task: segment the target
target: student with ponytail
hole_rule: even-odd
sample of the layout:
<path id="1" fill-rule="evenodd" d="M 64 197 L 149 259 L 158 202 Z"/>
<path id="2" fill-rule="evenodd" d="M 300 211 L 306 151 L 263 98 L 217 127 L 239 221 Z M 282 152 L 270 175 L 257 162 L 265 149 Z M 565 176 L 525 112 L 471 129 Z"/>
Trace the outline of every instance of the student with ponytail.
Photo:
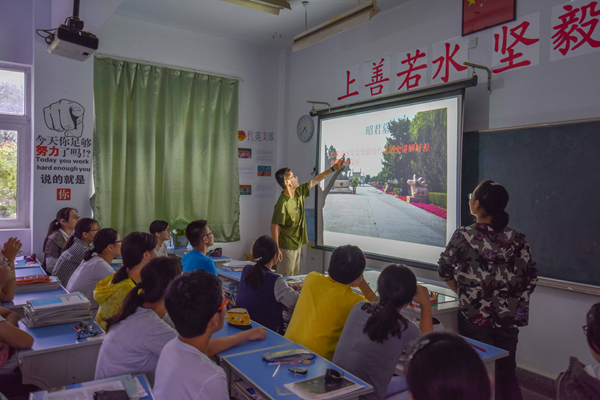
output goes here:
<path id="1" fill-rule="evenodd" d="M 515 357 L 517 348 L 519 327 L 528 325 L 530 295 L 537 284 L 537 270 L 531 256 L 530 248 L 523 234 L 508 227 L 509 217 L 505 210 L 509 200 L 509 195 L 503 186 L 488 179 L 480 184 L 469 197 L 470 212 L 476 219 L 476 223 L 456 230 L 438 262 L 438 275 L 449 287 L 458 294 L 459 302 L 458 324 L 461 335 L 501 348 L 509 352 L 509 356 L 496 361 L 496 398 L 521 400 L 522 396 L 515 373 L 516 367 Z"/>
<path id="2" fill-rule="evenodd" d="M 80 291 L 89 299 L 92 304 L 92 309 L 98 309 L 98 304 L 93 297 L 93 292 L 98 282 L 111 275 L 115 272 L 110 264 L 114 258 L 121 256 L 121 238 L 117 231 L 111 228 L 106 228 L 98 231 L 94 237 L 93 242 L 93 250 L 89 250 L 83 255 L 83 260 L 72 275 L 66 288 L 70 292 Z"/>
<path id="3" fill-rule="evenodd" d="M 283 316 L 284 306 L 289 310 L 293 310 L 298 299 L 299 293 L 289 286 L 282 276 L 273 272 L 278 259 L 278 246 L 274 239 L 268 236 L 262 236 L 255 241 L 252 250 L 252 256 L 256 261 L 256 265 L 248 265 L 244 267 L 237 294 L 236 305 L 247 309 L 251 319 L 280 334 L 284 334 L 284 321 Z"/>
<path id="4" fill-rule="evenodd" d="M 164 294 L 167 287 L 172 280 L 181 273 L 182 266 L 180 260 L 174 257 L 163 257 L 150 260 L 140 273 L 141 280 L 127 295 L 119 312 L 106 321 L 108 332 L 101 347 L 98 357 L 95 375 L 95 379 L 99 379 L 126 374 L 145 373 L 152 382 L 157 363 L 161 352 L 165 344 L 177 336 L 176 332 L 162 320 L 166 313 L 164 302 Z"/>
<path id="5" fill-rule="evenodd" d="M 373 303 L 364 301 L 356 304 L 350 313 L 345 325 L 333 358 L 333 363 L 371 384 L 374 388 L 374 393 L 360 397 L 366 400 L 378 400 L 391 397 L 406 390 L 407 386 L 404 377 L 392 377 L 400 355 L 423 333 L 427 333 L 433 330 L 431 307 L 428 290 L 422 286 L 418 286 L 414 273 L 404 265 L 391 264 L 382 271 L 378 279 L 379 302 Z M 409 305 L 412 300 L 421 305 L 421 316 L 419 328 L 400 314 L 401 310 Z"/>
<path id="6" fill-rule="evenodd" d="M 50 223 L 47 235 L 43 243 L 44 259 L 42 266 L 48 273 L 52 273 L 56 262 L 60 256 L 63 248 L 73 231 L 78 220 L 78 214 L 76 209 L 70 207 L 66 207 L 59 210 L 54 220 Z"/>
<path id="7" fill-rule="evenodd" d="M 94 299 L 99 303 L 99 308 L 95 320 L 103 329 L 107 329 L 106 320 L 116 314 L 120 309 L 126 296 L 137 284 L 141 280 L 140 273 L 149 261 L 157 257 L 156 249 L 157 245 L 157 240 L 155 236 L 148 233 L 140 232 L 132 232 L 124 238 L 122 242 L 121 253 L 123 261 L 123 265 L 116 273 L 105 278 L 98 283 L 94 292 Z"/>
<path id="8" fill-rule="evenodd" d="M 61 254 L 54 267 L 54 273 L 60 280 L 63 286 L 67 286 L 72 275 L 81 262 L 85 253 L 93 248 L 91 246 L 95 235 L 99 229 L 98 222 L 90 218 L 83 218 L 78 221 L 72 234 L 67 241 L 63 249 Z"/>

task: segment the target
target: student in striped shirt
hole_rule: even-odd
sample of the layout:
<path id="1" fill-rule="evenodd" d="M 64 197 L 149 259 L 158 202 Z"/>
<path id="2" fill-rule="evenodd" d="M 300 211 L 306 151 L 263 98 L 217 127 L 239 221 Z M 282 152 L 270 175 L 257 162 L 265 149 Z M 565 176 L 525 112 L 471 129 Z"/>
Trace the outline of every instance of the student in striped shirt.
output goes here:
<path id="1" fill-rule="evenodd" d="M 83 256 L 87 251 L 92 249 L 91 245 L 95 235 L 99 228 L 98 222 L 90 218 L 82 218 L 77 223 L 73 233 L 66 243 L 54 269 L 54 274 L 60 279 L 62 286 L 67 286 L 72 275 L 83 260 Z"/>

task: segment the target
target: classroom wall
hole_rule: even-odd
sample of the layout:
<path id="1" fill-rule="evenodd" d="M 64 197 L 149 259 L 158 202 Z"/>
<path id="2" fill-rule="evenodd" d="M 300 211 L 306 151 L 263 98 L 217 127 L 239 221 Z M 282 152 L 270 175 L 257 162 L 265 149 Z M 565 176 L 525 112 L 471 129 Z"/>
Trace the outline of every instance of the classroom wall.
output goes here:
<path id="1" fill-rule="evenodd" d="M 31 0 L 22 0 L 18 1 L 10 0 L 0 0 L 0 60 L 3 61 L 31 65 L 33 61 L 33 40 L 34 30 L 32 29 L 33 19 L 33 5 Z"/>
<path id="2" fill-rule="evenodd" d="M 286 159 L 301 181 L 309 179 L 309 173 L 316 162 L 316 134 L 309 143 L 302 143 L 297 139 L 294 130 L 297 119 L 311 109 L 305 100 L 320 100 L 334 104 L 334 83 L 337 70 L 384 55 L 392 55 L 394 64 L 398 53 L 433 44 L 461 35 L 461 0 L 431 0 L 426 2 L 413 1 L 380 13 L 367 23 L 298 52 L 292 53 L 290 58 L 288 124 L 290 135 Z M 486 73 L 478 71 L 480 85 L 466 90 L 464 130 L 468 131 L 587 118 L 600 118 L 598 103 L 600 83 L 595 77 L 600 59 L 600 52 L 550 63 L 549 59 L 551 7 L 567 2 L 560 0 L 531 0 L 517 2 L 517 18 L 540 11 L 541 24 L 540 65 L 494 76 L 491 95 L 487 93 Z M 551 377 L 566 369 L 569 355 L 577 356 L 583 363 L 593 363 L 580 327 L 585 324 L 585 314 L 592 304 L 599 301 L 598 297 L 542 287 L 538 287 L 532 297 L 530 325 L 522 329 L 517 357 L 519 366 Z M 469 61 L 491 67 L 492 47 L 493 43 L 492 30 L 488 29 L 471 35 L 478 38 L 478 46 L 469 52 Z M 415 269 L 418 276 L 429 278 L 436 277 L 434 272 Z M 386 264 L 369 261 L 369 266 L 381 268 Z M 328 265 L 330 254 L 325 252 L 323 264 Z"/>

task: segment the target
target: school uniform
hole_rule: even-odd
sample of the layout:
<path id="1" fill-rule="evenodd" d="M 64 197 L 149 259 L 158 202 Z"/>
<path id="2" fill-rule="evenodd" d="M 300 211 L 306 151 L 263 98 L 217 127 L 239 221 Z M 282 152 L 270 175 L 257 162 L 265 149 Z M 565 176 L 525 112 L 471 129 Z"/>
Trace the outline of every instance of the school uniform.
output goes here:
<path id="1" fill-rule="evenodd" d="M 197 270 L 203 270 L 216 276 L 218 276 L 216 265 L 214 261 L 205 255 L 201 252 L 197 250 L 191 250 L 182 258 L 183 272 L 189 272 Z"/>
<path id="2" fill-rule="evenodd" d="M 92 304 L 92 309 L 97 309 L 99 305 L 93 297 L 93 293 L 98 282 L 115 273 L 115 271 L 103 258 L 98 255 L 95 255 L 86 261 L 82 261 L 71 277 L 66 287 L 67 291 L 72 292 L 80 291 L 88 298 Z"/>
<path id="3" fill-rule="evenodd" d="M 44 261 L 42 266 L 48 273 L 52 274 L 56 263 L 62 253 L 62 249 L 66 243 L 68 239 L 68 235 L 61 229 L 60 229 L 53 232 L 48 236 L 44 250 Z"/>
<path id="4" fill-rule="evenodd" d="M 62 252 L 54 268 L 54 274 L 60 279 L 62 286 L 67 286 L 72 275 L 81 263 L 85 253 L 93 248 L 91 245 L 87 245 L 83 240 L 75 237 L 71 246 L 66 250 Z"/>

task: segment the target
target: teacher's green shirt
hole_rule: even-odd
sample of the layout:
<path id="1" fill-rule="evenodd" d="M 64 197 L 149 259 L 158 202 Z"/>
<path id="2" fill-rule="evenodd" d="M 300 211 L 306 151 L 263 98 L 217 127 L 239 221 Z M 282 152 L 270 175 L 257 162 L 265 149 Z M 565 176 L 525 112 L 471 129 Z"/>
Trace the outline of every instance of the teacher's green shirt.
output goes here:
<path id="1" fill-rule="evenodd" d="M 282 192 L 275 206 L 271 223 L 276 224 L 280 226 L 279 235 L 279 246 L 281 249 L 294 250 L 300 249 L 302 245 L 308 242 L 305 217 L 305 207 L 304 202 L 305 198 L 309 196 L 311 187 L 310 182 L 306 182 L 295 189 L 295 198 L 291 198 Z"/>

